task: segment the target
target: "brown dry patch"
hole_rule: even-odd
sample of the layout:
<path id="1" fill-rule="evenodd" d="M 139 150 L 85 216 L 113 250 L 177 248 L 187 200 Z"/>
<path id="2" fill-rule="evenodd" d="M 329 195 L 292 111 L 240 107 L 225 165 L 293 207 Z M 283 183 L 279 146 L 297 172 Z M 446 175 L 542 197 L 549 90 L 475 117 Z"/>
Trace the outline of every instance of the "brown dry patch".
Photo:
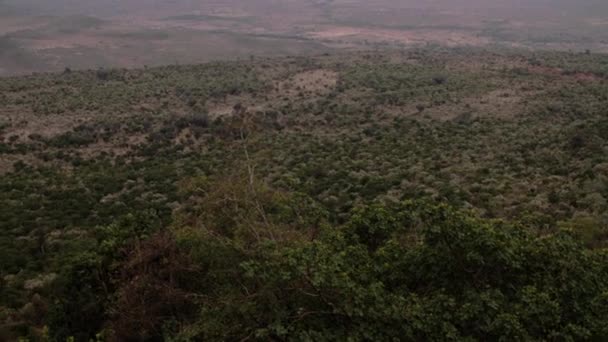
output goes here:
<path id="1" fill-rule="evenodd" d="M 599 81 L 605 79 L 600 76 L 590 73 L 582 72 L 570 73 L 566 73 L 563 69 L 555 67 L 545 66 L 529 66 L 528 71 L 533 74 L 548 76 L 557 77 L 565 79 L 572 79 L 578 81 Z"/>
<path id="2" fill-rule="evenodd" d="M 446 104 L 448 105 L 443 105 L 426 108 L 423 111 L 415 112 L 410 111 L 410 117 L 417 119 L 431 119 L 435 120 L 446 121 L 453 120 L 462 115 L 465 111 L 465 107 L 456 106 L 452 104 Z"/>
<path id="3" fill-rule="evenodd" d="M 332 70 L 319 69 L 315 70 L 305 71 L 297 74 L 284 81 L 275 82 L 275 92 L 283 96 L 293 96 L 303 92 L 311 92 L 317 94 L 326 94 L 336 87 L 338 79 L 338 73 Z"/>
<path id="4" fill-rule="evenodd" d="M 92 159 L 104 153 L 117 156 L 123 156 L 127 154 L 131 151 L 130 147 L 125 144 L 114 142 L 108 142 L 98 141 L 97 143 L 91 144 L 77 149 L 78 153 L 85 159 Z"/>
<path id="5" fill-rule="evenodd" d="M 232 115 L 234 111 L 234 107 L 237 103 L 231 103 L 235 101 L 230 101 L 230 103 L 221 103 L 215 102 L 208 105 L 208 109 L 210 117 L 214 118 Z"/>
<path id="6" fill-rule="evenodd" d="M 183 101 L 172 96 L 168 96 L 157 99 L 153 98 L 147 98 L 133 105 L 129 106 L 131 114 L 136 113 L 147 115 L 152 115 L 159 114 L 168 110 L 175 115 L 185 115 L 191 112 L 192 108 L 188 107 Z M 122 119 L 128 119 L 129 115 L 127 115 Z"/>
<path id="7" fill-rule="evenodd" d="M 552 76 L 559 77 L 563 75 L 563 70 L 559 68 L 546 66 L 528 66 L 528 71 L 533 74 L 543 75 L 548 76 Z"/>
<path id="8" fill-rule="evenodd" d="M 173 142 L 179 144 L 187 145 L 188 142 L 194 134 L 192 133 L 191 129 L 187 127 L 187 128 L 181 130 L 178 135 L 174 138 Z"/>
<path id="9" fill-rule="evenodd" d="M 9 136 L 18 136 L 20 141 L 29 141 L 29 135 L 39 135 L 45 138 L 49 138 L 58 135 L 71 131 L 77 126 L 86 122 L 90 118 L 85 114 L 79 114 L 77 118 L 67 115 L 52 114 L 48 115 L 37 115 L 21 110 L 8 110 L 1 113 L 6 120 L 12 122 L 12 126 L 5 130 L 4 135 Z"/>
<path id="10" fill-rule="evenodd" d="M 591 18 L 586 20 L 587 23 L 592 26 L 608 26 L 608 19 L 604 18 Z"/>
<path id="11" fill-rule="evenodd" d="M 48 164 L 32 155 L 21 155 L 7 154 L 3 154 L 0 158 L 0 176 L 14 171 L 14 164 L 18 162 L 22 162 L 26 164 L 26 165 L 30 165 L 35 167 L 39 167 L 43 165 Z"/>
<path id="12" fill-rule="evenodd" d="M 200 152 L 208 149 L 207 148 L 204 139 L 199 139 L 196 134 L 192 129 L 187 127 L 179 132 L 179 134 L 173 139 L 173 143 L 177 145 L 182 145 L 184 149 L 183 150 L 184 153 L 196 152 Z"/>
<path id="13" fill-rule="evenodd" d="M 431 42 L 444 44 L 450 46 L 458 46 L 462 45 L 479 46 L 490 43 L 489 39 L 469 32 L 439 29 L 424 29 L 408 30 L 386 29 L 364 28 L 341 26 L 336 26 L 309 33 L 310 38 L 325 40 L 338 40 L 350 39 L 365 40 L 379 42 L 394 42 L 409 45 L 413 45 L 427 43 Z"/>
<path id="14" fill-rule="evenodd" d="M 215 99 L 207 102 L 206 106 L 210 118 L 212 119 L 224 116 L 228 116 L 234 114 L 236 106 L 240 106 L 246 109 L 250 112 L 262 111 L 268 106 L 268 101 L 260 97 L 254 97 L 247 95 L 241 95 L 239 96 L 228 96 L 224 99 Z"/>
<path id="15" fill-rule="evenodd" d="M 28 17 L 2 17 L 0 21 L 0 35 L 3 35 L 24 30 L 34 30 L 39 29 L 43 27 L 49 23 L 47 19 Z"/>
<path id="16" fill-rule="evenodd" d="M 485 94 L 478 99 L 469 99 L 465 100 L 465 105 L 472 110 L 473 117 L 480 117 L 487 116 L 504 119 L 510 119 L 524 112 L 525 107 L 524 98 L 526 98 L 514 90 L 508 89 L 498 89 Z"/>
<path id="17" fill-rule="evenodd" d="M 145 143 L 148 136 L 147 134 L 130 134 L 126 139 L 125 143 L 130 146 L 132 147 L 136 147 L 140 145 Z"/>
<path id="18" fill-rule="evenodd" d="M 412 106 L 400 109 L 403 115 L 421 119 L 426 118 L 443 121 L 458 120 L 465 120 L 484 117 L 489 117 L 507 120 L 512 119 L 524 112 L 527 105 L 526 100 L 530 94 L 525 94 L 509 89 L 500 89 L 491 91 L 480 96 L 466 98 L 457 104 L 451 103 L 427 108 L 422 111 L 418 111 Z"/>
<path id="19" fill-rule="evenodd" d="M 579 81 L 598 81 L 603 79 L 603 78 L 597 75 L 590 73 L 576 73 L 570 76 Z"/>
<path id="20" fill-rule="evenodd" d="M 103 36 L 99 36 L 91 32 L 82 32 L 75 34 L 71 34 L 55 35 L 51 38 L 47 39 L 32 39 L 22 40 L 25 47 L 35 51 L 39 51 L 59 48 L 68 49 L 80 47 L 93 48 L 97 48 L 101 47 L 111 49 L 118 47 L 116 39 L 104 38 Z"/>
<path id="21" fill-rule="evenodd" d="M 165 22 L 158 22 L 158 24 L 149 24 L 154 26 L 152 27 L 167 29 L 173 29 L 178 28 L 202 31 L 220 30 L 234 27 L 231 25 L 224 25 L 212 24 L 208 22 L 198 21 L 167 21 Z M 124 31 L 117 30 L 120 33 Z"/>

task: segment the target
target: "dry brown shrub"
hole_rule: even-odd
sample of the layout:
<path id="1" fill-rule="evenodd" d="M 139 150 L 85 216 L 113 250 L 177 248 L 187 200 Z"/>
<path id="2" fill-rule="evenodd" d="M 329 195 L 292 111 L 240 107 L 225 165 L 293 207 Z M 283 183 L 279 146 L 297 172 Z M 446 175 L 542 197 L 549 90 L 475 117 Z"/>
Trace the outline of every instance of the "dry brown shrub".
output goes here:
<path id="1" fill-rule="evenodd" d="M 108 330 L 112 332 L 111 340 L 124 341 L 159 339 L 162 335 L 162 325 L 169 318 L 186 319 L 195 313 L 197 307 L 188 285 L 196 277 L 202 276 L 200 271 L 191 261 L 189 257 L 179 250 L 171 234 L 167 232 L 162 232 L 141 243 L 137 243 L 129 254 L 127 260 L 121 265 L 115 282 L 120 285 L 116 292 L 115 300 L 110 310 L 111 317 Z"/>

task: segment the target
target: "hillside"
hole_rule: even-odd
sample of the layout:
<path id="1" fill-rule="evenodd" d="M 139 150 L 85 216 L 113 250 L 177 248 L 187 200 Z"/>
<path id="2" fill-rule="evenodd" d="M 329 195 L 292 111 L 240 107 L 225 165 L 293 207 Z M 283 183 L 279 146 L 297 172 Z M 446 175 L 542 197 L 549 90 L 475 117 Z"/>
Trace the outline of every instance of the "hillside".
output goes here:
<path id="1" fill-rule="evenodd" d="M 310 57 L 251 58 L 241 61 L 135 69 L 104 69 L 0 78 L 0 339 L 52 337 L 61 342 L 70 335 L 84 341 L 103 331 L 108 340 L 168 339 L 183 340 L 342 340 L 348 336 L 356 340 L 440 340 L 446 336 L 476 340 L 508 338 L 602 339 L 608 335 L 604 324 L 608 277 L 604 249 L 608 233 L 608 56 L 594 53 L 530 52 L 519 49 L 430 48 L 393 51 L 334 52 Z"/>

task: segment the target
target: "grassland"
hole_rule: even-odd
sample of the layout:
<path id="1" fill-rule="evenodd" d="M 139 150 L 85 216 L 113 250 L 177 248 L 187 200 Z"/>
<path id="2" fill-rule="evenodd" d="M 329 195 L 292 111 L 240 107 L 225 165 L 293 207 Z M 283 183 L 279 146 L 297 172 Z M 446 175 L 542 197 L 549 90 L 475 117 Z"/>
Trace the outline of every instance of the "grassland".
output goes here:
<path id="1" fill-rule="evenodd" d="M 13 46 L 0 56 L 0 75 L 26 74 L 31 72 L 60 71 L 67 67 L 74 69 L 96 69 L 100 67 L 124 67 L 137 68 L 175 63 L 189 64 L 222 59 L 247 58 L 251 55 L 274 56 L 289 54 L 318 54 L 336 49 L 363 50 L 374 48 L 423 46 L 430 44 L 466 47 L 499 46 L 543 50 L 608 52 L 606 6 L 599 2 L 587 0 L 574 6 L 564 1 L 550 6 L 534 1 L 509 6 L 471 0 L 458 2 L 441 1 L 432 3 L 384 0 L 372 1 L 314 1 L 280 2 L 265 0 L 243 2 L 228 0 L 198 4 L 184 1 L 152 5 L 131 0 L 109 6 L 101 2 L 85 1 L 77 3 L 55 0 L 48 3 L 7 1 L 0 11 L 0 38 Z"/>

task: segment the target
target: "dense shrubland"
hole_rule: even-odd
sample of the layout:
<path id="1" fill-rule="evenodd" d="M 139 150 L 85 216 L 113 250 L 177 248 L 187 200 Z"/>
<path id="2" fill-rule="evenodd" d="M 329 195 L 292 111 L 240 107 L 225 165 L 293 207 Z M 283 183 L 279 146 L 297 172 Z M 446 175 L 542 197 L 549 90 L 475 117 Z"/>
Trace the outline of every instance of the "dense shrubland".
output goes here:
<path id="1" fill-rule="evenodd" d="M 604 249 L 608 235 L 608 87 L 605 78 L 606 56 L 592 54 L 428 49 L 397 52 L 373 52 L 129 70 L 71 71 L 0 80 L 0 306 L 0 339 L 63 340 L 243 340 L 492 340 L 505 339 L 602 340 L 606 338 L 608 278 Z"/>

